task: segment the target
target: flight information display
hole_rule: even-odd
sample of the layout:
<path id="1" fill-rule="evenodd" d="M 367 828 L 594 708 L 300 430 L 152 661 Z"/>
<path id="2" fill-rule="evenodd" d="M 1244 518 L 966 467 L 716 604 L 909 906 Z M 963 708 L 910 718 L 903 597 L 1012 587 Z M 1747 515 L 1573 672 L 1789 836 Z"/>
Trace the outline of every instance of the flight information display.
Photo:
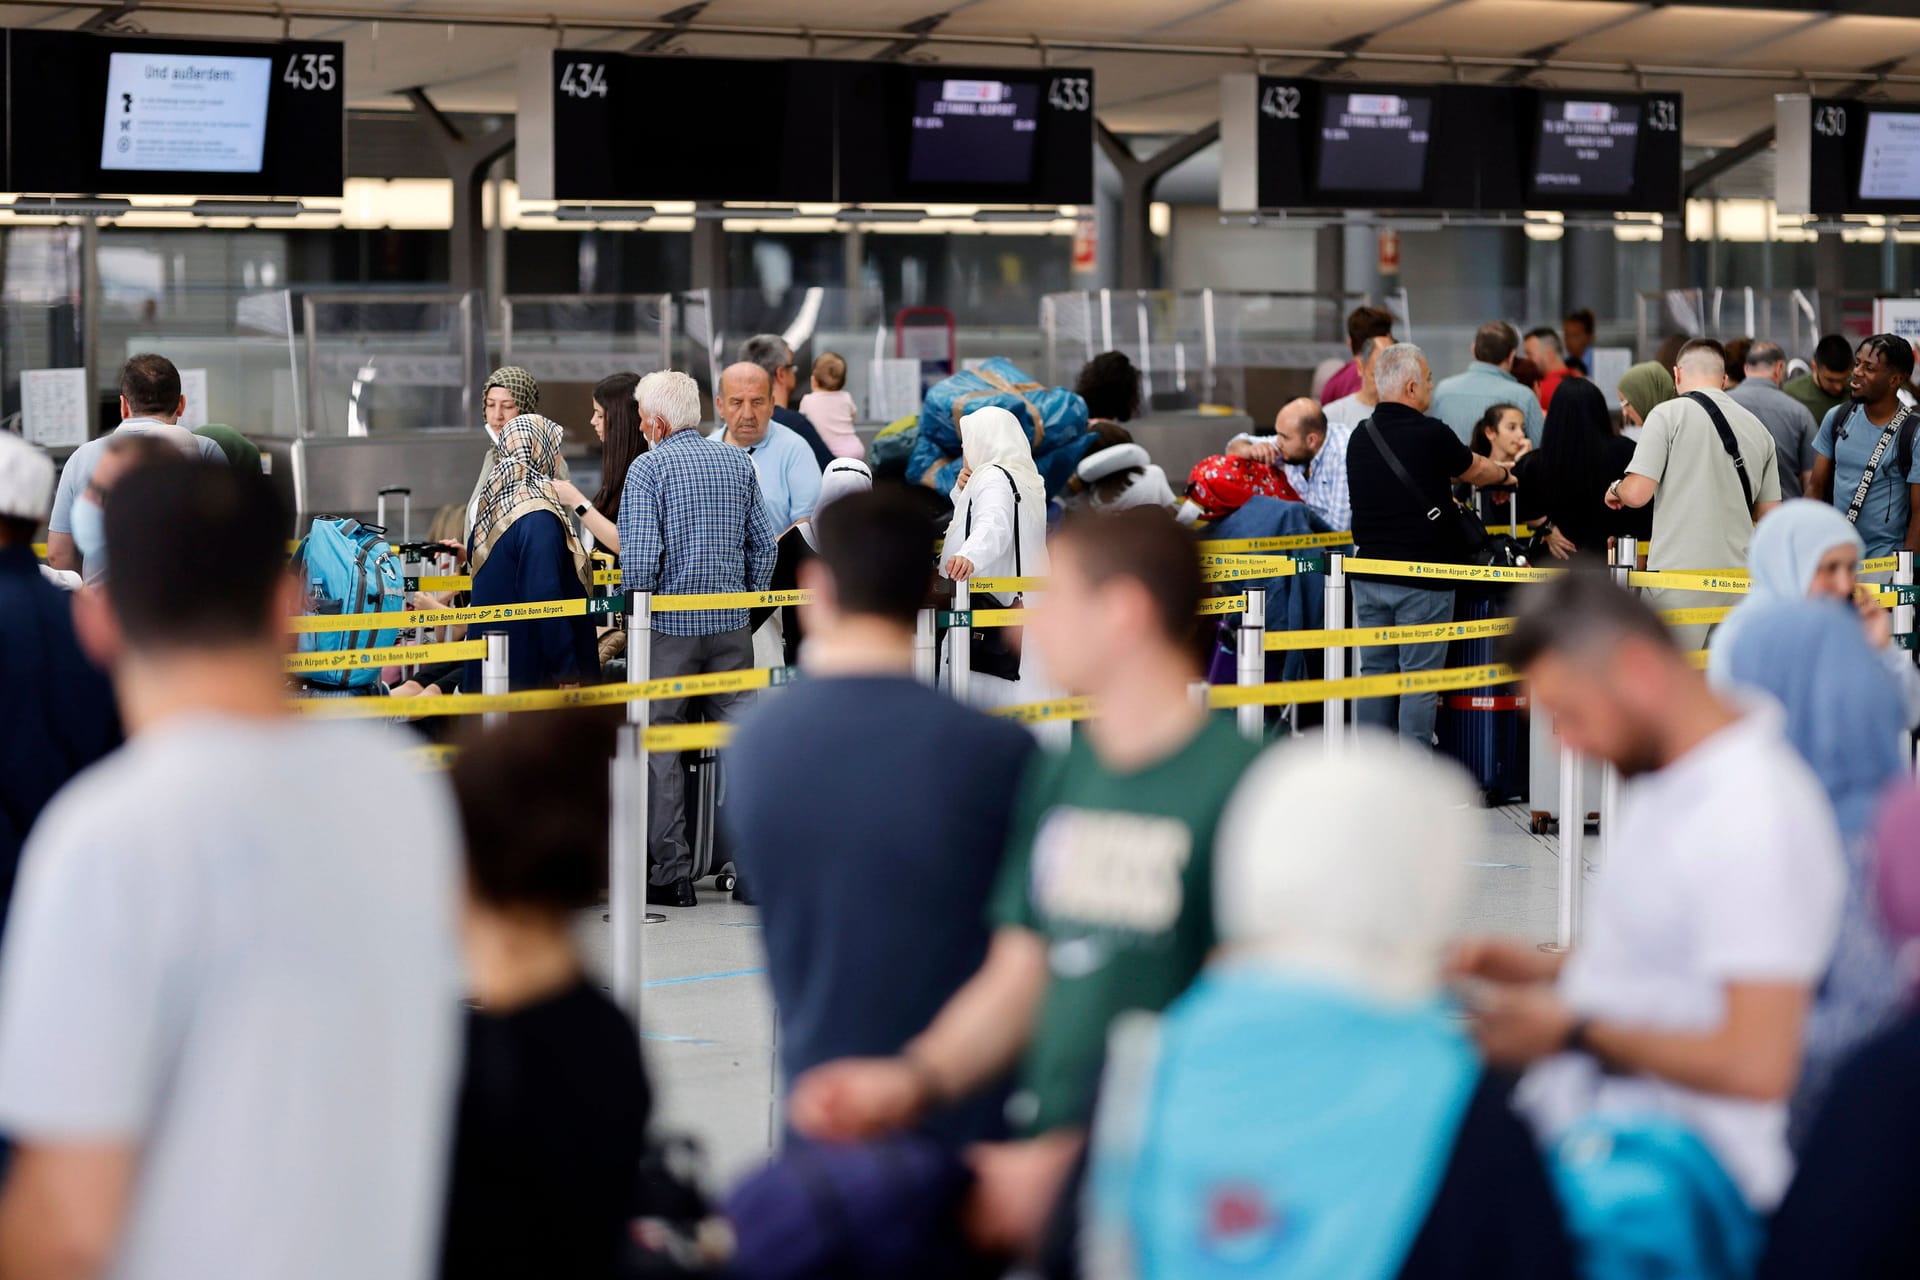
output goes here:
<path id="1" fill-rule="evenodd" d="M 1414 194 L 1423 188 L 1427 164 L 1434 99 L 1427 94 L 1332 91 L 1323 98 L 1319 148 L 1318 183 L 1322 189 Z"/>
<path id="2" fill-rule="evenodd" d="M 523 199 L 579 202 L 675 200 L 876 203 L 1082 204 L 1093 199 L 1093 77 L 1085 70 L 922 66 L 827 60 L 731 60 L 613 54 L 579 50 L 543 50 L 526 53 L 520 67 L 516 162 Z M 766 140 L 751 158 L 729 152 L 715 140 L 750 136 Z"/>
<path id="3" fill-rule="evenodd" d="M 1866 201 L 1891 201 L 1920 205 L 1920 113 L 1868 110 L 1858 185 L 1859 198 Z"/>
<path id="4" fill-rule="evenodd" d="M 915 183 L 967 183 L 1022 184 L 1030 182 L 1040 110 L 1040 85 L 1032 83 L 1017 84 L 998 79 L 958 79 L 943 76 L 922 78 L 916 85 L 908 179 Z"/>
<path id="5" fill-rule="evenodd" d="M 99 165 L 106 170 L 190 170 L 199 172 L 258 174 L 263 166 L 273 60 L 263 57 L 194 56 L 162 52 L 116 52 L 110 54 Z"/>
<path id="6" fill-rule="evenodd" d="M 1534 178 L 1536 188 L 1544 192 L 1558 190 L 1587 195 L 1622 196 L 1633 190 L 1637 147 L 1640 131 L 1640 107 L 1639 103 L 1549 96 L 1542 99 Z"/>
<path id="7" fill-rule="evenodd" d="M 8 189 L 22 193 L 69 195 L 126 194 L 296 197 L 340 195 L 344 177 L 344 47 L 335 42 L 178 40 L 65 31 L 13 30 L 6 35 L 11 145 L 6 163 Z M 61 129 L 21 127 L 32 120 L 61 121 Z M 75 147 L 75 134 L 90 139 Z"/>

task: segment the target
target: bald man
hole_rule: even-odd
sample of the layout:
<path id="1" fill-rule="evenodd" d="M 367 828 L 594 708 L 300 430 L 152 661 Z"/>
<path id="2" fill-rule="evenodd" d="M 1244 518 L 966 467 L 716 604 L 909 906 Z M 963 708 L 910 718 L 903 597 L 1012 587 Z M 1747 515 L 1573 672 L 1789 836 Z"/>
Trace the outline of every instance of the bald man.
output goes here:
<path id="1" fill-rule="evenodd" d="M 1332 530 L 1345 531 L 1350 527 L 1351 511 L 1347 480 L 1346 455 L 1352 426 L 1329 422 L 1320 405 L 1310 397 L 1301 397 L 1285 404 L 1276 416 L 1274 434 L 1267 437 L 1240 435 L 1228 444 L 1228 454 L 1281 466 L 1306 505 Z"/>
<path id="2" fill-rule="evenodd" d="M 766 509 L 777 533 L 782 534 L 812 514 L 820 492 L 821 470 L 810 448 L 798 434 L 774 420 L 775 403 L 772 382 L 766 370 L 754 363 L 742 362 L 728 366 L 722 373 L 715 393 L 716 413 L 722 425 L 708 437 L 746 451 L 753 463 Z"/>

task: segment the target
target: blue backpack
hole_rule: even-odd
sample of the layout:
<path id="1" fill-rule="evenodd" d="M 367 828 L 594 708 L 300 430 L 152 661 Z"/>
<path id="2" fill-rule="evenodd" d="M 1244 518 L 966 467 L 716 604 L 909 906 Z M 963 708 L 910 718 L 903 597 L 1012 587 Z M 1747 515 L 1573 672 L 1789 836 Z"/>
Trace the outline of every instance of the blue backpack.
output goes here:
<path id="1" fill-rule="evenodd" d="M 364 525 L 348 517 L 322 516 L 315 519 L 306 538 L 301 540 L 293 555 L 293 569 L 305 586 L 304 613 L 319 616 L 367 613 L 401 613 L 404 609 L 404 586 L 400 559 L 390 550 L 383 527 Z M 398 637 L 398 625 L 371 630 L 337 631 L 299 634 L 298 653 L 370 650 L 394 646 Z M 379 667 L 370 665 L 309 673 L 305 678 L 309 685 L 348 690 L 368 689 L 378 683 Z"/>

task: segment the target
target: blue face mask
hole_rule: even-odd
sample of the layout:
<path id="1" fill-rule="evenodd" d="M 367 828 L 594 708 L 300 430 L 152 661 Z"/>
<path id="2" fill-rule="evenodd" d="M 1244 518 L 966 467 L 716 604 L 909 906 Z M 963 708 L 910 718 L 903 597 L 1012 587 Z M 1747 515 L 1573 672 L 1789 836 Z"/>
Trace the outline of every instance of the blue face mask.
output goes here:
<path id="1" fill-rule="evenodd" d="M 82 559 L 86 580 L 92 582 L 105 574 L 107 561 L 103 507 L 82 497 L 74 502 L 71 512 L 71 535 Z"/>

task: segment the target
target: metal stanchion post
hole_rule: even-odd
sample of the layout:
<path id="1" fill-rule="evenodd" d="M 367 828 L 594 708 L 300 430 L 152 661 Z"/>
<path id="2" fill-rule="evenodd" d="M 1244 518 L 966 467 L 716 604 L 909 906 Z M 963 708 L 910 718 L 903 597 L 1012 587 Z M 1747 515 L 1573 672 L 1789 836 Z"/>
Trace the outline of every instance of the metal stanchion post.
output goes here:
<path id="1" fill-rule="evenodd" d="M 1616 768 L 1609 764 L 1604 766 L 1601 779 L 1599 845 L 1601 860 L 1605 861 L 1611 853 L 1611 841 L 1617 825 L 1622 778 Z M 1614 559 L 1612 569 L 1615 582 L 1623 590 L 1631 590 L 1631 574 L 1637 568 L 1638 544 L 1636 538 L 1620 537 L 1615 540 Z M 1584 819 L 1584 813 L 1575 815 Z"/>
<path id="2" fill-rule="evenodd" d="M 634 591 L 626 593 L 627 668 L 628 682 L 641 683 L 651 680 L 651 592 Z M 649 719 L 649 702 L 639 698 L 626 704 L 628 723 L 645 727 Z"/>
<path id="3" fill-rule="evenodd" d="M 1583 792 L 1583 761 L 1577 753 L 1562 744 L 1560 759 L 1560 815 L 1558 831 L 1559 867 L 1556 949 L 1568 951 L 1575 943 L 1578 936 L 1584 866 L 1585 803 Z"/>
<path id="4" fill-rule="evenodd" d="M 1247 608 L 1242 615 L 1237 637 L 1238 685 L 1242 687 L 1260 686 L 1265 680 L 1266 592 L 1258 588 L 1246 591 Z M 1257 744 L 1264 736 L 1265 707 L 1256 704 L 1239 706 L 1237 713 L 1238 726 L 1243 736 Z"/>
<path id="5" fill-rule="evenodd" d="M 971 663 L 971 626 L 963 624 L 952 627 L 949 632 L 950 686 L 952 696 L 963 704 L 967 702 L 970 691 Z M 955 581 L 953 611 L 957 614 L 966 614 L 971 612 L 970 586 L 966 580 Z"/>
<path id="6" fill-rule="evenodd" d="M 509 693 L 508 635 L 501 630 L 489 630 L 484 635 L 486 649 L 481 668 L 482 683 L 481 694 L 486 695 Z M 494 729 L 504 723 L 505 715 L 499 712 L 489 712 L 484 715 L 485 728 Z"/>
<path id="7" fill-rule="evenodd" d="M 644 960 L 641 934 L 646 922 L 648 776 L 643 723 L 630 723 L 620 728 L 612 770 L 609 900 L 612 931 L 613 970 L 610 979 L 616 1003 L 638 1024 L 644 979 Z"/>
<path id="8" fill-rule="evenodd" d="M 1342 629 L 1346 626 L 1347 592 L 1343 553 L 1333 552 L 1328 555 L 1324 594 L 1324 625 L 1329 629 Z M 1323 730 L 1330 751 L 1338 753 L 1344 735 L 1346 703 L 1344 699 L 1329 699 L 1324 702 Z M 1328 680 L 1344 679 L 1346 675 L 1346 649 L 1344 645 L 1332 644 L 1324 649 L 1323 677 Z"/>
<path id="9" fill-rule="evenodd" d="M 914 674 L 917 681 L 929 687 L 937 686 L 937 644 L 936 611 L 932 609 L 921 609 L 916 616 L 914 646 Z"/>
<path id="10" fill-rule="evenodd" d="M 1902 646 L 1913 643 L 1910 638 L 1915 630 L 1915 606 L 1901 602 L 1892 610 L 1891 621 L 1894 643 Z M 1895 586 L 1913 586 L 1915 579 L 1914 552 L 1903 549 L 1896 552 L 1896 568 L 1892 579 Z M 1914 744 L 1910 734 L 1902 733 L 1900 743 L 1902 753 L 1912 753 Z M 1909 650 L 1906 660 L 1911 663 L 1915 655 Z"/>

